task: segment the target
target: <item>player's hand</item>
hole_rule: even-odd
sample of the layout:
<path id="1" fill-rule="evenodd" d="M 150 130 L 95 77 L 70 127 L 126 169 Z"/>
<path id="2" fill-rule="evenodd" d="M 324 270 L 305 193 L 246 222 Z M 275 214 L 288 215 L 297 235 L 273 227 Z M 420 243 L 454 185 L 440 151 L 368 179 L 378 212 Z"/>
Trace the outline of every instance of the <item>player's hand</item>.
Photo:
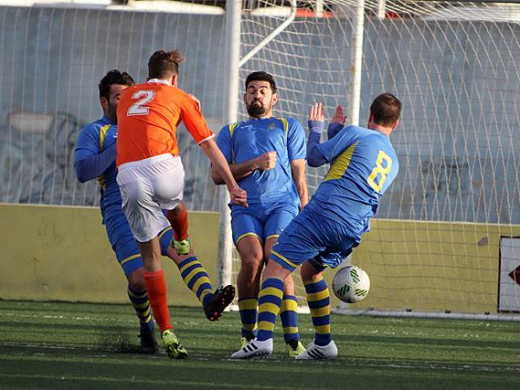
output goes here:
<path id="1" fill-rule="evenodd" d="M 263 153 L 263 154 L 256 158 L 256 163 L 257 169 L 264 170 L 269 170 L 275 168 L 276 164 L 277 156 L 277 152 L 275 151 L 271 151 L 269 152 Z"/>
<path id="2" fill-rule="evenodd" d="M 229 193 L 231 202 L 239 205 L 244 207 L 248 207 L 247 200 L 247 192 L 238 186 L 235 187 L 229 188 L 228 189 Z"/>
<path id="3" fill-rule="evenodd" d="M 315 103 L 311 108 L 309 115 L 309 121 L 319 121 L 324 122 L 324 115 L 323 104 L 321 103 Z"/>
<path id="4" fill-rule="evenodd" d="M 331 139 L 339 133 L 343 128 L 345 124 L 346 120 L 346 116 L 343 111 L 342 105 L 338 105 L 336 109 L 335 113 L 330 122 L 328 128 L 327 135 L 328 133 L 328 137 L 329 141 Z"/>
<path id="5" fill-rule="evenodd" d="M 330 123 L 338 123 L 342 125 L 345 125 L 346 121 L 346 116 L 343 111 L 343 109 L 341 105 L 336 106 L 336 110 L 334 115 L 332 118 Z"/>
<path id="6" fill-rule="evenodd" d="M 321 134 L 324 128 L 324 112 L 322 103 L 315 103 L 310 110 L 308 121 L 308 127 L 311 132 L 315 132 Z"/>

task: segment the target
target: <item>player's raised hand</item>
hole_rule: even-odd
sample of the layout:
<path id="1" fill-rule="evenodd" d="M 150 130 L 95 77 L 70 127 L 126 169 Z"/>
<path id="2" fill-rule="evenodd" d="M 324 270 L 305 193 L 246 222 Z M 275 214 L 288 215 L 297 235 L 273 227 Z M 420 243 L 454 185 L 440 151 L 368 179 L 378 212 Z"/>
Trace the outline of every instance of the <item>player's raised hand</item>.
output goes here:
<path id="1" fill-rule="evenodd" d="M 228 189 L 230 196 L 230 198 L 231 202 L 239 205 L 244 207 L 248 207 L 247 200 L 247 192 L 238 186 L 234 186 L 236 187 L 228 188 Z"/>
<path id="2" fill-rule="evenodd" d="M 257 169 L 264 170 L 269 170 L 275 168 L 276 164 L 277 156 L 277 152 L 275 151 L 271 151 L 269 152 L 263 153 L 263 154 L 256 158 L 256 161 Z"/>
<path id="3" fill-rule="evenodd" d="M 338 123 L 342 125 L 344 125 L 346 122 L 346 116 L 343 111 L 343 109 L 341 105 L 336 106 L 336 110 L 334 115 L 332 118 L 330 123 Z"/>
<path id="4" fill-rule="evenodd" d="M 316 103 L 311 107 L 309 115 L 309 121 L 317 121 L 324 122 L 324 112 L 323 105 L 320 101 L 320 103 Z"/>

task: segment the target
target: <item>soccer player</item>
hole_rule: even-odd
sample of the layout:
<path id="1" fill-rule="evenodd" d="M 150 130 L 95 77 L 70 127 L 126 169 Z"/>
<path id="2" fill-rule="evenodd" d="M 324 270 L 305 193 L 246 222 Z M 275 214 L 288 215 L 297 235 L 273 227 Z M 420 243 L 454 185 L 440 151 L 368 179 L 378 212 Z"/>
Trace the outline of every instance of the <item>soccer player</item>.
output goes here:
<path id="1" fill-rule="evenodd" d="M 302 126 L 292 118 L 276 118 L 273 114 L 273 108 L 278 99 L 276 83 L 271 75 L 265 72 L 255 72 L 248 75 L 245 82 L 245 92 L 243 99 L 249 116 L 249 120 L 224 126 L 217 136 L 217 143 L 230 165 L 231 171 L 241 187 L 246 189 L 249 207 L 244 207 L 236 204 L 231 206 L 231 222 L 233 239 L 241 258 L 241 266 L 237 280 L 239 298 L 238 302 L 242 325 L 242 346 L 254 338 L 257 325 L 257 315 L 261 273 L 263 268 L 280 233 L 308 202 L 308 196 L 305 172 L 305 135 Z M 292 275 L 288 275 L 285 284 L 281 314 L 286 350 L 291 357 L 295 357 L 305 350 L 301 343 L 297 326 L 297 303 Z M 218 172 L 213 168 L 212 176 L 215 183 L 220 185 L 223 181 Z"/>
<path id="2" fill-rule="evenodd" d="M 122 91 L 117 109 L 118 126 L 117 151 L 116 163 L 119 170 L 117 180 L 121 190 L 123 209 L 133 234 L 138 242 L 143 261 L 144 279 L 154 317 L 160 329 L 163 343 L 171 358 L 187 358 L 187 352 L 172 330 L 167 303 L 165 278 L 161 262 L 161 253 L 158 234 L 175 223 L 173 210 L 183 199 L 184 169 L 180 158 L 175 132 L 181 119 L 190 133 L 223 177 L 228 187 L 231 201 L 246 206 L 246 193 L 237 184 L 230 171 L 227 163 L 214 140 L 214 135 L 208 127 L 200 111 L 198 101 L 177 87 L 179 65 L 184 59 L 178 50 L 168 52 L 161 50 L 153 53 L 148 62 L 148 82 L 132 86 Z M 179 267 L 185 281 L 197 274 L 201 265 L 191 250 L 187 255 L 180 255 Z M 212 305 L 219 316 L 234 297 L 234 286 L 227 286 L 218 293 Z M 204 291 L 203 280 L 192 281 L 187 285 L 195 291 Z"/>
<path id="3" fill-rule="evenodd" d="M 336 357 L 338 352 L 330 332 L 330 309 L 328 285 L 321 275 L 326 267 L 336 268 L 361 240 L 361 235 L 369 230 L 371 217 L 376 213 L 379 201 L 397 175 L 398 169 L 398 159 L 389 138 L 398 123 L 402 104 L 393 94 L 385 93 L 375 98 L 371 106 L 367 128 L 352 126 L 343 127 L 344 117 L 339 106 L 329 128 L 329 141 L 320 144 L 319 140 L 324 127 L 324 118 L 322 105 L 318 103 L 311 108 L 309 119 L 310 134 L 308 139 L 307 160 L 309 165 L 315 167 L 330 163 L 330 169 L 309 203 L 282 233 L 272 251 L 270 260 L 264 273 L 260 294 L 259 327 L 257 338 L 233 354 L 232 358 L 244 358 L 271 355 L 273 350 L 273 331 L 283 295 L 283 280 L 301 264 L 300 272 L 305 288 L 315 331 L 314 339 L 297 359 L 331 359 Z"/>
<path id="4" fill-rule="evenodd" d="M 108 238 L 128 281 L 128 296 L 140 321 L 140 341 L 139 352 L 146 354 L 157 354 L 157 344 L 154 337 L 154 323 L 146 289 L 143 272 L 143 262 L 138 245 L 134 238 L 122 209 L 122 201 L 119 187 L 116 181 L 116 154 L 117 122 L 116 111 L 121 92 L 136 83 L 128 73 L 117 70 L 111 70 L 102 79 L 99 84 L 100 101 L 104 114 L 102 118 L 84 127 L 79 134 L 74 154 L 74 167 L 78 180 L 82 183 L 96 178 L 100 185 L 100 207 Z M 193 261 L 182 262 L 180 256 L 190 253 L 188 234 L 187 212 L 182 202 L 173 212 L 172 219 L 175 233 L 169 225 L 158 233 L 162 255 L 168 256 L 176 262 L 186 283 L 197 295 L 209 320 L 218 319 L 223 309 L 219 303 L 225 291 L 219 290 L 214 297 L 212 285 L 203 266 Z M 185 270 L 198 269 L 188 276 Z"/>

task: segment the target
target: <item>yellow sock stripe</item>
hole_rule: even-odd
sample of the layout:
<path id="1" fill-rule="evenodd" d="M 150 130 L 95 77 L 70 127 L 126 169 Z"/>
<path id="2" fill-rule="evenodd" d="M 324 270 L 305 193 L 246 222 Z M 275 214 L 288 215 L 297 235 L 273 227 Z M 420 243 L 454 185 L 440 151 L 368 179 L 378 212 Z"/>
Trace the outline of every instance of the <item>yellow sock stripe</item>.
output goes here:
<path id="1" fill-rule="evenodd" d="M 205 269 L 203 268 L 196 268 L 187 274 L 184 279 L 184 283 L 185 282 L 187 286 L 193 278 L 200 273 L 208 275 Z"/>
<path id="2" fill-rule="evenodd" d="M 120 264 L 121 266 L 130 261 L 137 258 L 141 257 L 141 254 L 135 254 L 137 255 L 133 255 L 126 258 L 120 262 Z"/>
<path id="3" fill-rule="evenodd" d="M 137 299 L 142 299 L 146 297 L 147 293 L 146 289 L 145 291 L 141 293 L 137 293 L 129 289 L 127 290 L 130 297 Z"/>
<path id="4" fill-rule="evenodd" d="M 140 309 L 144 309 L 148 307 L 149 307 L 149 301 L 146 302 L 137 304 L 138 303 L 132 303 L 135 308 Z"/>
<path id="5" fill-rule="evenodd" d="M 151 316 L 151 308 L 149 307 L 148 309 L 143 312 L 138 312 L 139 317 L 143 318 L 144 319 L 145 319 Z"/>
<path id="6" fill-rule="evenodd" d="M 313 293 L 308 293 L 307 296 L 307 301 L 309 302 L 318 301 L 326 298 L 330 296 L 328 289 L 326 289 L 319 292 Z"/>
<path id="7" fill-rule="evenodd" d="M 196 293 L 201 285 L 205 283 L 210 283 L 209 277 L 205 276 L 203 277 L 202 277 L 195 282 L 192 288 L 192 291 Z M 207 291 L 211 292 L 211 290 L 210 289 L 206 289 L 202 292 Z"/>
<path id="8" fill-rule="evenodd" d="M 308 285 L 312 284 L 317 283 L 323 280 L 323 276 L 322 276 L 318 279 L 306 282 L 304 282 L 304 285 Z"/>
<path id="9" fill-rule="evenodd" d="M 320 308 L 310 309 L 310 313 L 313 318 L 326 316 L 329 315 L 330 315 L 330 307 L 328 304 L 328 306 Z"/>
<path id="10" fill-rule="evenodd" d="M 183 267 L 179 269 L 180 274 L 181 273 L 185 271 L 183 270 L 185 270 L 191 266 L 198 263 L 200 264 L 200 263 L 197 259 L 193 259 L 195 260 L 191 261 L 183 266 Z"/>
<path id="11" fill-rule="evenodd" d="M 262 244 L 263 242 L 263 240 L 256 234 L 252 232 L 248 232 L 238 237 L 236 241 L 236 245 L 242 238 L 249 236 L 253 236 L 257 237 L 260 241 Z"/>
<path id="12" fill-rule="evenodd" d="M 283 291 L 279 290 L 278 288 L 272 287 L 268 287 L 262 289 L 259 294 L 259 298 L 269 295 L 275 296 L 281 299 L 282 299 L 283 295 Z"/>
<path id="13" fill-rule="evenodd" d="M 160 233 L 158 237 L 159 240 L 161 240 L 165 233 L 173 229 L 172 228 L 171 226 L 166 228 L 161 232 Z"/>
<path id="14" fill-rule="evenodd" d="M 258 329 L 261 330 L 271 331 L 272 332 L 274 330 L 275 324 L 269 321 L 262 321 L 258 323 Z"/>
<path id="15" fill-rule="evenodd" d="M 330 323 L 329 325 L 325 325 L 315 326 L 315 333 L 320 334 L 330 334 Z"/>
<path id="16" fill-rule="evenodd" d="M 298 305 L 299 304 L 295 301 L 291 299 L 285 299 L 282 301 L 281 312 L 288 311 L 297 311 Z"/>
<path id="17" fill-rule="evenodd" d="M 273 250 L 271 250 L 271 253 L 275 255 L 286 263 L 293 268 L 297 268 L 299 266 L 297 265 L 288 259 L 277 252 Z"/>
<path id="18" fill-rule="evenodd" d="M 243 299 L 238 301 L 239 310 L 252 310 L 257 309 L 258 304 L 258 300 L 253 298 L 251 299 Z"/>
<path id="19" fill-rule="evenodd" d="M 284 327 L 283 329 L 283 333 L 286 334 L 292 334 L 297 333 L 299 332 L 298 327 Z"/>
<path id="20" fill-rule="evenodd" d="M 279 307 L 275 304 L 267 302 L 266 303 L 262 303 L 258 308 L 259 312 L 264 312 L 266 311 L 273 314 L 277 315 L 279 311 Z"/>

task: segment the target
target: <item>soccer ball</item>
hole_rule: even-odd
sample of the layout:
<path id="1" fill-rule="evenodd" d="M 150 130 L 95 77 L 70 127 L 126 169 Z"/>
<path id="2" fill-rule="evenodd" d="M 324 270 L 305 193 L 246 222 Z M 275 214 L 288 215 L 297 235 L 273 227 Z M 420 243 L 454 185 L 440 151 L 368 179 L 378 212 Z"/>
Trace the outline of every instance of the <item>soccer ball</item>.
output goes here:
<path id="1" fill-rule="evenodd" d="M 370 280 L 367 273 L 357 266 L 347 266 L 337 271 L 332 282 L 332 288 L 337 298 L 346 303 L 355 303 L 364 299 L 368 294 L 370 287 Z"/>

